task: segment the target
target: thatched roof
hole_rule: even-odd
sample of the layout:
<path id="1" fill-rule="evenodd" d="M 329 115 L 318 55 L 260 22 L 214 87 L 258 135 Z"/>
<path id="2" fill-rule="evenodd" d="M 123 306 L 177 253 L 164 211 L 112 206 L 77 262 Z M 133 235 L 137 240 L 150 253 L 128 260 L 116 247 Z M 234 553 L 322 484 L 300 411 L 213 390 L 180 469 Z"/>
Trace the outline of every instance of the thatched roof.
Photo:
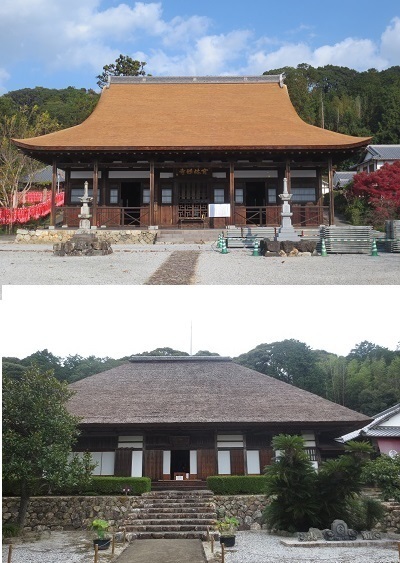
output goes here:
<path id="1" fill-rule="evenodd" d="M 201 78 L 115 77 L 103 91 L 99 102 L 93 113 L 82 124 L 60 131 L 34 138 L 15 140 L 16 145 L 27 151 L 67 151 L 198 150 L 233 150 L 237 149 L 288 150 L 340 150 L 366 146 L 371 138 L 354 137 L 337 133 L 306 124 L 297 114 L 290 100 L 286 86 L 282 82 L 282 77 L 241 77 Z"/>
<path id="2" fill-rule="evenodd" d="M 216 357 L 135 357 L 128 363 L 107 371 L 86 378 L 70 385 L 75 394 L 69 402 L 69 411 L 75 415 L 83 417 L 82 424 L 128 424 L 225 423 L 261 423 L 281 426 L 287 423 L 294 424 L 301 423 L 326 425 L 354 429 L 363 426 L 371 420 L 366 416 L 233 362 L 230 358 Z"/>

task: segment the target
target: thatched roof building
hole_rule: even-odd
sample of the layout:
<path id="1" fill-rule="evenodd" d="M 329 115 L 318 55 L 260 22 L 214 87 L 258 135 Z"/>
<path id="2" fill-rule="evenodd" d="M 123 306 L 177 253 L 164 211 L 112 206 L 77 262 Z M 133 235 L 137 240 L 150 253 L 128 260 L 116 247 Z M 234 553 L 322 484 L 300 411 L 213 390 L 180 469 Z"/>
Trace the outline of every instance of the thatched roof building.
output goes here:
<path id="1" fill-rule="evenodd" d="M 260 473 L 261 468 L 272 458 L 271 437 L 281 432 L 296 433 L 304 435 L 311 457 L 316 463 L 332 449 L 339 449 L 332 439 L 345 431 L 362 427 L 369 421 L 367 417 L 317 396 L 233 362 L 230 358 L 218 357 L 135 357 L 128 363 L 74 383 L 70 387 L 75 393 L 68 405 L 70 412 L 81 417 L 82 436 L 78 446 L 80 450 L 88 449 L 108 459 L 108 467 L 114 466 L 114 473 L 121 474 L 117 460 L 122 450 L 130 452 L 129 462 L 125 461 L 124 472 L 133 471 L 159 479 L 170 480 L 178 473 L 184 473 L 190 479 L 203 479 L 212 473 Z"/>

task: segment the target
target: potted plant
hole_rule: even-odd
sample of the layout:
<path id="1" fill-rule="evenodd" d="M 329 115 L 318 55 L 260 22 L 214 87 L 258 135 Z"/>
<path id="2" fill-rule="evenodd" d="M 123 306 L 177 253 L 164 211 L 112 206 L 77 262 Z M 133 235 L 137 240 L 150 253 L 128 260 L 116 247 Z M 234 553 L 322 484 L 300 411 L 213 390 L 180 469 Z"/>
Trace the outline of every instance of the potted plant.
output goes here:
<path id="1" fill-rule="evenodd" d="M 235 533 L 239 525 L 239 521 L 234 517 L 229 517 L 225 516 L 224 518 L 216 522 L 216 527 L 220 534 L 220 544 L 224 543 L 225 547 L 233 547 L 235 544 Z"/>
<path id="2" fill-rule="evenodd" d="M 97 544 L 99 550 L 104 550 L 108 548 L 110 544 L 111 539 L 105 535 L 109 528 L 109 522 L 101 519 L 95 519 L 92 523 L 92 528 L 97 534 L 97 538 L 93 540 L 94 546 Z"/>

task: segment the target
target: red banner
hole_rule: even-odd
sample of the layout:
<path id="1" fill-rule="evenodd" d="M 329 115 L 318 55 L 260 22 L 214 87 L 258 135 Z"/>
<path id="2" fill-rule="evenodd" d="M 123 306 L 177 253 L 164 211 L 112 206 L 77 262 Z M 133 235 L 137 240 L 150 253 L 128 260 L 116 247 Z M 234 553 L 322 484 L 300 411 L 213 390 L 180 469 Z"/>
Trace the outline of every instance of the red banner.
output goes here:
<path id="1" fill-rule="evenodd" d="M 23 224 L 28 222 L 32 219 L 36 220 L 47 215 L 51 212 L 51 192 L 45 202 L 35 204 L 30 206 L 10 209 L 8 208 L 0 208 L 0 224 Z M 56 206 L 60 206 L 64 205 L 64 192 L 56 194 Z"/>

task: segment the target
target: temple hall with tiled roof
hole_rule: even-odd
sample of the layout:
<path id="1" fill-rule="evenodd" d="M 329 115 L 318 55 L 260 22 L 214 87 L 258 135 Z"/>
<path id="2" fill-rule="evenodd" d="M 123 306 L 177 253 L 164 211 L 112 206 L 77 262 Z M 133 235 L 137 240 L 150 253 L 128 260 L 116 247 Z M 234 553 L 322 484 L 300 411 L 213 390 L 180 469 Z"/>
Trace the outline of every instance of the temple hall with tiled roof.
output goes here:
<path id="1" fill-rule="evenodd" d="M 352 137 L 306 124 L 295 111 L 282 75 L 251 77 L 111 77 L 110 82 L 103 90 L 97 107 L 82 124 L 35 138 L 14 140 L 15 144 L 26 154 L 53 167 L 53 190 L 55 194 L 57 167 L 66 171 L 66 206 L 63 219 L 65 225 L 77 226 L 84 181 L 88 181 L 92 204 L 93 225 L 108 227 L 187 227 L 200 224 L 206 227 L 222 228 L 231 225 L 249 225 L 272 226 L 280 224 L 280 198 L 285 178 L 292 197 L 294 226 L 311 226 L 333 221 L 333 196 L 329 208 L 324 209 L 322 197 L 322 175 L 326 174 L 332 195 L 332 165 L 357 153 L 370 142 L 370 138 Z M 51 222 L 55 224 L 54 207 Z"/>

